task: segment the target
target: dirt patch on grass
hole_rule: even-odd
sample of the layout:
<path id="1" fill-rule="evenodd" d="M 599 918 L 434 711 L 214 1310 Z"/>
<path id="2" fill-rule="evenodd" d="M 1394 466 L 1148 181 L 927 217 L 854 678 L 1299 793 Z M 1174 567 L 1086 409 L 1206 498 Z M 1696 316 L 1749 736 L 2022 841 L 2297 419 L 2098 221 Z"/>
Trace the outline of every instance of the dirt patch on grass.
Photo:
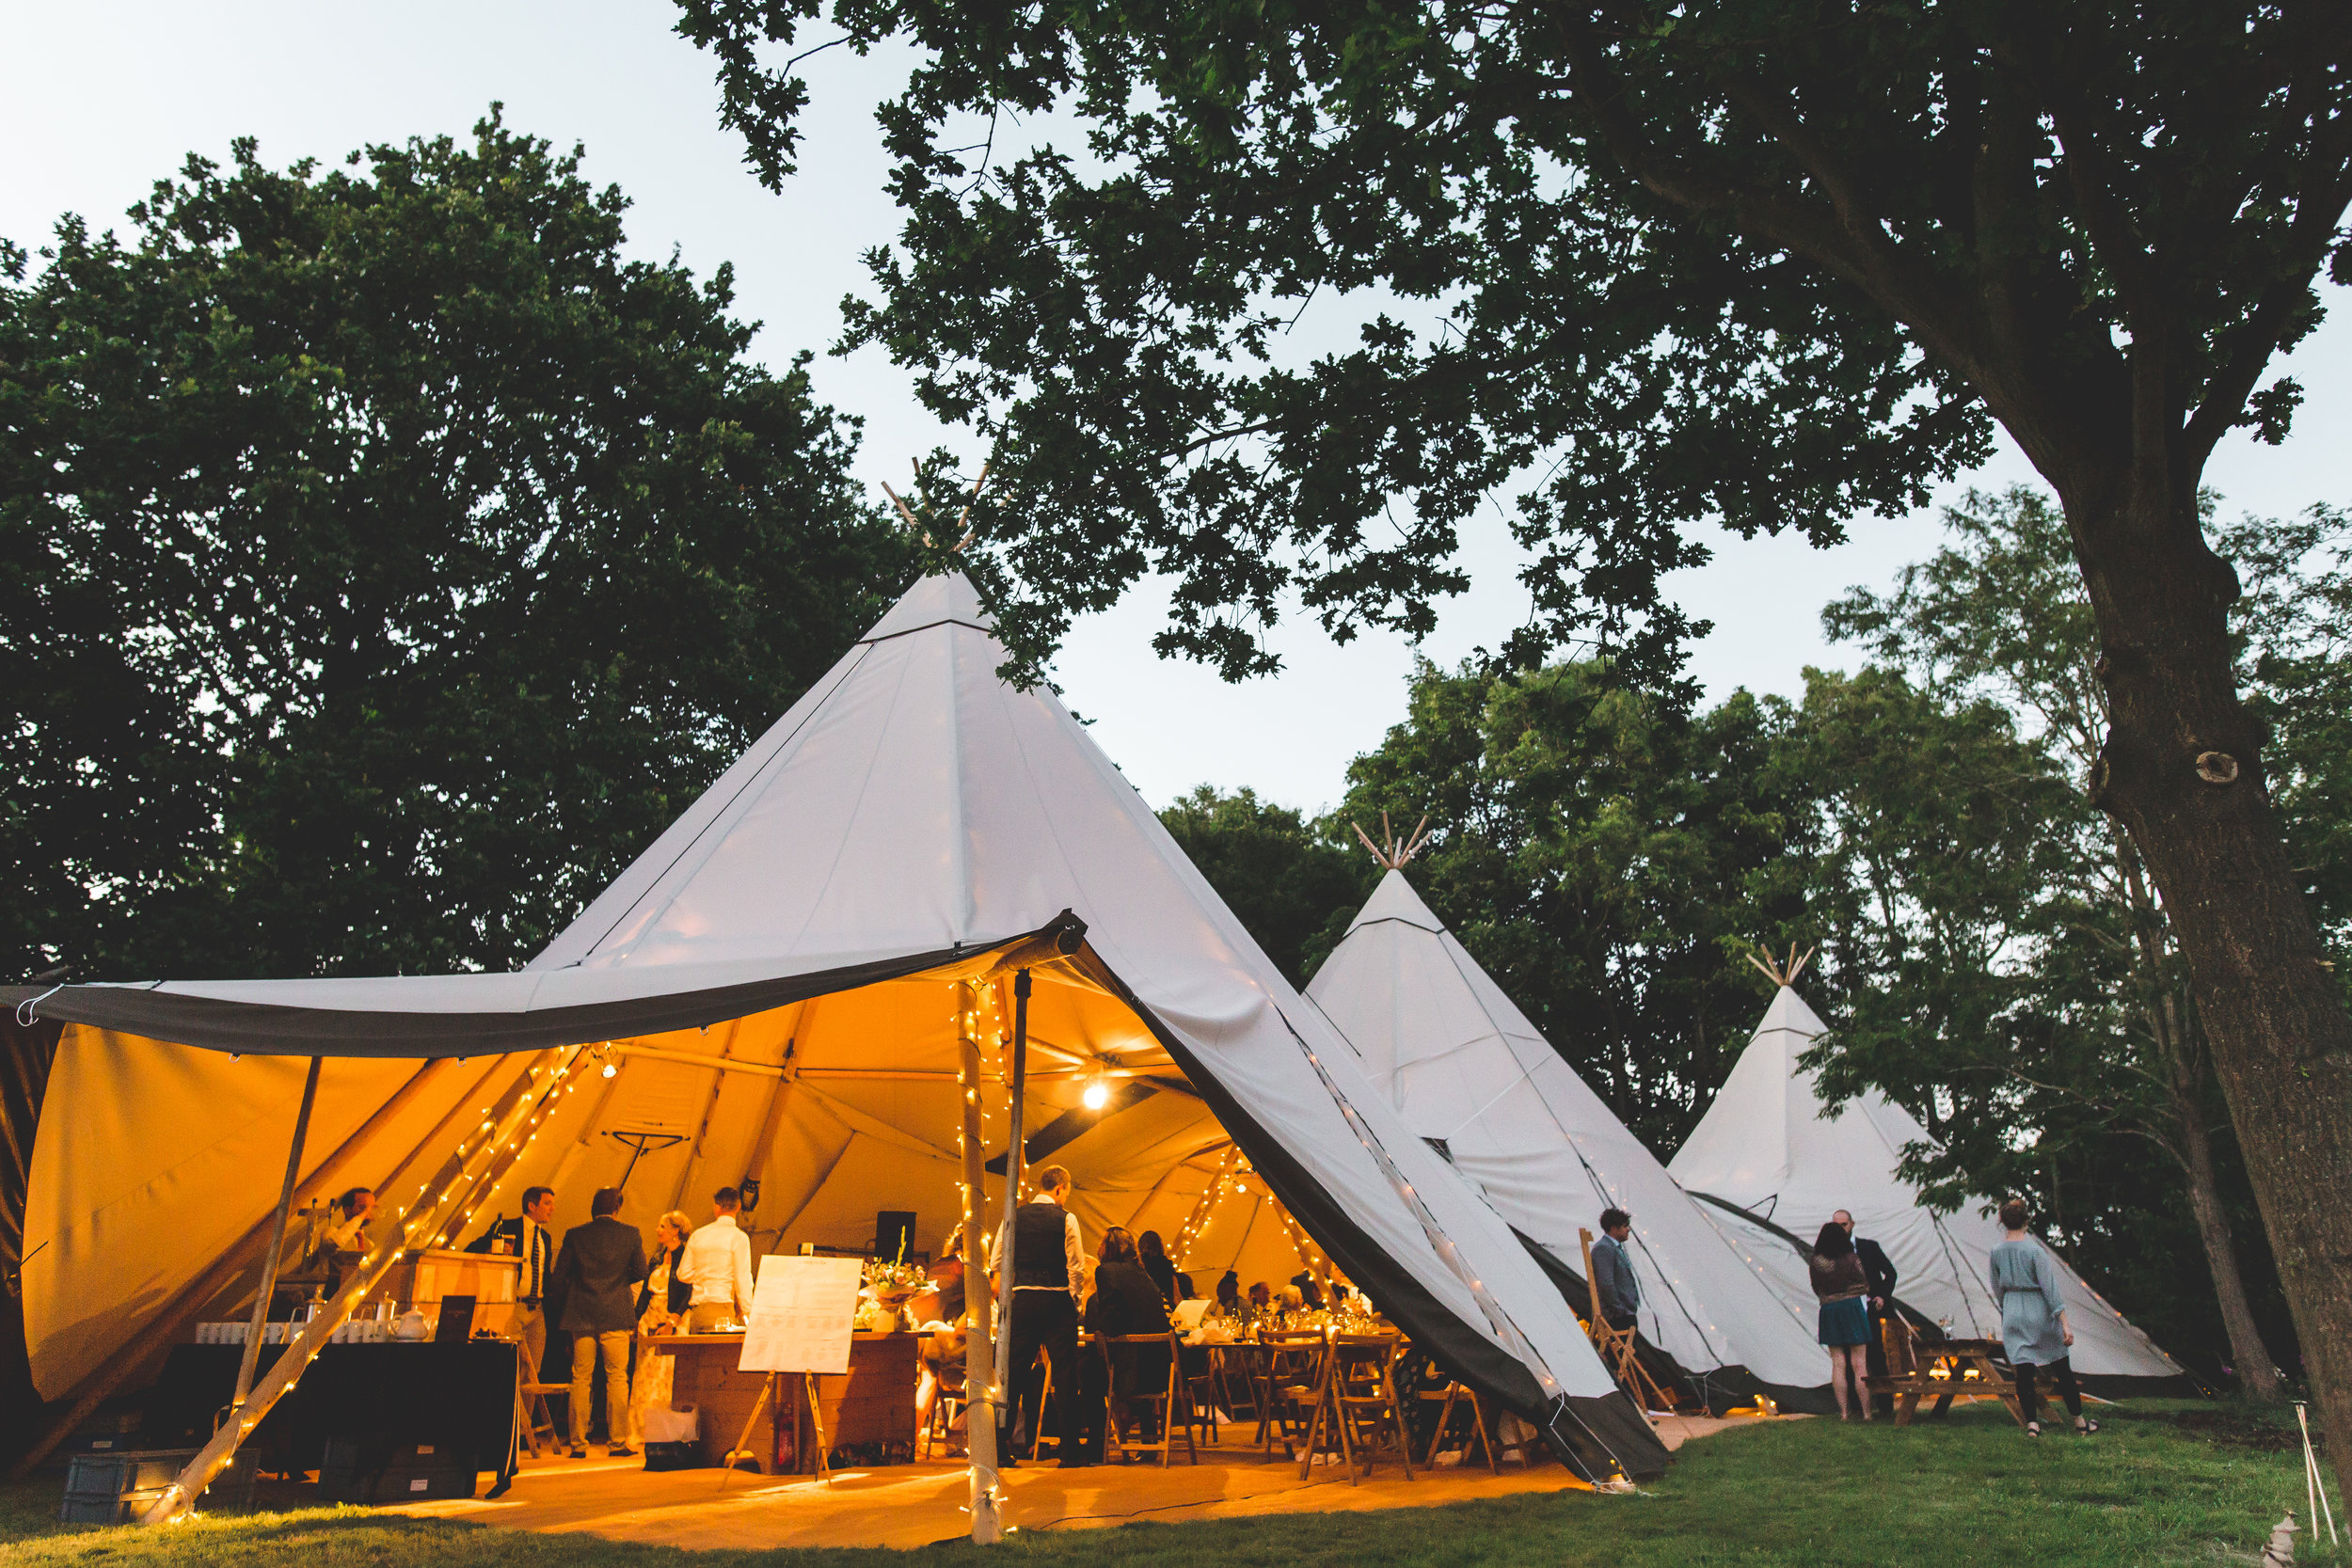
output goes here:
<path id="1" fill-rule="evenodd" d="M 2294 1426 L 2241 1411 L 2227 1409 L 2135 1412 L 2129 1419 L 2165 1423 L 2193 1433 L 2218 1446 L 2241 1448 L 2270 1454 L 2298 1449 L 2302 1437 Z M 2314 1431 L 2311 1435 L 2315 1448 L 2325 1447 L 2324 1433 Z"/>

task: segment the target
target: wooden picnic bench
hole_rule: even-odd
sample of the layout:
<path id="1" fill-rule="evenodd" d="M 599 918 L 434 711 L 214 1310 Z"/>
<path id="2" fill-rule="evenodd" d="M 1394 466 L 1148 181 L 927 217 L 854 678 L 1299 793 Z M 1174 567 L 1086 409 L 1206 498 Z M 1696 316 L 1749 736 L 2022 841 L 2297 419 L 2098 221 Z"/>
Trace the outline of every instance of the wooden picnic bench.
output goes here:
<path id="1" fill-rule="evenodd" d="M 1956 1396 L 1991 1396 L 1998 1399 L 2022 1427 L 2025 1419 L 2000 1340 L 1971 1338 L 1926 1342 L 1909 1323 L 1891 1310 L 1881 1324 L 1888 1372 L 1864 1379 L 1869 1393 L 1894 1395 L 1896 1426 L 1909 1426 L 1921 1400 L 1933 1398 L 1932 1416 L 1944 1417 Z"/>

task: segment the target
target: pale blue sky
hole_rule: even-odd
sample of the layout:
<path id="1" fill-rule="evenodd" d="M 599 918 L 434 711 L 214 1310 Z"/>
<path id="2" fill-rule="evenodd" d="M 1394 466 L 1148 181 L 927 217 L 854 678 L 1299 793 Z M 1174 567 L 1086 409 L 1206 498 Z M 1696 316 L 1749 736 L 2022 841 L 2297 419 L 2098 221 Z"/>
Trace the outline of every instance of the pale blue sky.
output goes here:
<path id="1" fill-rule="evenodd" d="M 710 62 L 670 32 L 675 9 L 653 0 L 624 4 L 419 0 L 399 7 L 79 0 L 72 7 L 8 0 L 0 76 L 0 235 L 36 245 L 68 209 L 104 228 L 191 150 L 222 159 L 232 136 L 255 135 L 268 162 L 338 158 L 362 143 L 467 130 L 495 98 L 516 128 L 587 148 L 587 173 L 629 193 L 631 249 L 657 258 L 675 247 L 698 273 L 734 261 L 742 315 L 765 323 L 758 351 L 776 364 L 811 346 L 819 394 L 866 421 L 860 475 L 896 482 L 913 457 L 941 443 L 978 460 L 971 438 L 936 427 L 912 400 L 909 377 L 871 350 L 846 360 L 820 356 L 836 331 L 838 301 L 866 282 L 859 253 L 897 233 L 871 111 L 904 64 L 832 50 L 806 67 L 816 94 L 802 176 L 779 198 L 744 171 L 737 140 L 720 128 Z M 1255 786 L 1272 799 L 1313 808 L 1338 798 L 1347 762 L 1400 717 L 1412 649 L 1391 638 L 1335 647 L 1310 623 L 1285 622 L 1272 640 L 1290 663 L 1283 676 L 1236 687 L 1151 652 L 1160 601 L 1148 588 L 1077 627 L 1056 670 L 1071 705 L 1096 721 L 1094 735 L 1155 805 L 1200 782 Z M 1805 664 L 1852 662 L 1820 640 L 1819 609 L 1851 583 L 1879 583 L 1934 546 L 1933 515 L 1856 523 L 1849 545 L 1821 553 L 1792 538 L 1746 542 L 1722 535 L 1714 562 L 1674 581 L 1684 607 L 1718 627 L 1696 650 L 1694 672 L 1716 696 L 1737 686 L 1792 694 Z M 2352 312 L 2341 309 L 2294 361 L 2310 395 L 2289 445 L 2274 451 L 2233 437 L 2208 472 L 2229 511 L 2288 512 L 2317 500 L 2352 501 L 2342 433 L 2352 417 Z M 1476 586 L 1450 608 L 1424 651 L 1443 662 L 1497 641 L 1522 616 L 1508 537 L 1492 518 L 1463 545 Z M 2007 449 L 1975 483 L 1994 485 L 2032 477 L 2021 456 Z"/>

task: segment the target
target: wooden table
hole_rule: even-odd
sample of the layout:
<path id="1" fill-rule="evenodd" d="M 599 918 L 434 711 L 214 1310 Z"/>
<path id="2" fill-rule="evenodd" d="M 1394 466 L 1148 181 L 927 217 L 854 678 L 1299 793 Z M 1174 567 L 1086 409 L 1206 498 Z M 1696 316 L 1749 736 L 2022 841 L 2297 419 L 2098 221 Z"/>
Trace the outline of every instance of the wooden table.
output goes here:
<path id="1" fill-rule="evenodd" d="M 881 1463 L 901 1463 L 913 1457 L 920 1366 L 919 1334 L 853 1334 L 848 1372 L 817 1376 L 817 1401 L 828 1449 L 877 1447 Z M 768 1374 L 738 1370 L 743 1341 L 741 1335 L 662 1335 L 640 1337 L 640 1354 L 668 1354 L 674 1357 L 672 1403 L 698 1407 L 700 1445 L 706 1464 L 717 1465 L 742 1433 L 768 1384 Z M 771 1405 L 753 1436 L 769 1468 L 788 1473 L 815 1473 L 816 1445 L 803 1376 L 792 1373 L 777 1375 L 783 1421 Z"/>
<path id="2" fill-rule="evenodd" d="M 1953 1399 L 1965 1393 L 1997 1397 L 2022 1427 L 2026 1419 L 2014 1387 L 2002 1341 L 1994 1339 L 1949 1339 L 1931 1343 L 1924 1340 L 1899 1318 L 1889 1317 L 1885 1338 L 1889 1372 L 1864 1380 L 1868 1392 L 1894 1395 L 1896 1426 L 1909 1426 L 1922 1398 L 1934 1397 L 1932 1416 L 1945 1416 Z"/>

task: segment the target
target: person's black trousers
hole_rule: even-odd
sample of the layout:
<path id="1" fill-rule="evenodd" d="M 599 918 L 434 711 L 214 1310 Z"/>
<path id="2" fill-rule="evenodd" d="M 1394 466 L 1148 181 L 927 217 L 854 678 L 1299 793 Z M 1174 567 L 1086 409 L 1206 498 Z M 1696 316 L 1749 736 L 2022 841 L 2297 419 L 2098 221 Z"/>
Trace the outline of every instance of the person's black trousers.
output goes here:
<path id="1" fill-rule="evenodd" d="M 1026 1458 L 1026 1450 L 1016 1455 L 1011 1445 L 1022 1426 L 1017 1414 L 1026 1412 L 1030 1434 L 1045 1430 L 1074 1445 L 1074 1425 L 1068 1418 L 1080 1376 L 1077 1341 L 1078 1317 L 1076 1303 L 1065 1290 L 1024 1289 L 1010 1292 L 1010 1351 L 1009 1367 L 999 1370 L 999 1384 L 1014 1395 L 1014 1405 L 999 1427 L 999 1459 Z M 1037 1354 L 1041 1348 L 1050 1358 L 1055 1376 L 1051 1402 L 1054 1419 L 1051 1428 L 1042 1428 L 1041 1398 L 1044 1372 Z"/>
<path id="2" fill-rule="evenodd" d="M 2063 1357 L 2038 1369 L 2031 1363 L 2015 1363 L 2012 1368 L 2014 1383 L 2025 1419 L 2030 1423 L 2040 1419 L 2041 1398 L 2036 1384 L 2037 1370 L 2048 1374 L 2051 1386 L 2073 1417 L 2082 1416 L 2081 1396 L 2071 1365 L 2071 1358 Z"/>

